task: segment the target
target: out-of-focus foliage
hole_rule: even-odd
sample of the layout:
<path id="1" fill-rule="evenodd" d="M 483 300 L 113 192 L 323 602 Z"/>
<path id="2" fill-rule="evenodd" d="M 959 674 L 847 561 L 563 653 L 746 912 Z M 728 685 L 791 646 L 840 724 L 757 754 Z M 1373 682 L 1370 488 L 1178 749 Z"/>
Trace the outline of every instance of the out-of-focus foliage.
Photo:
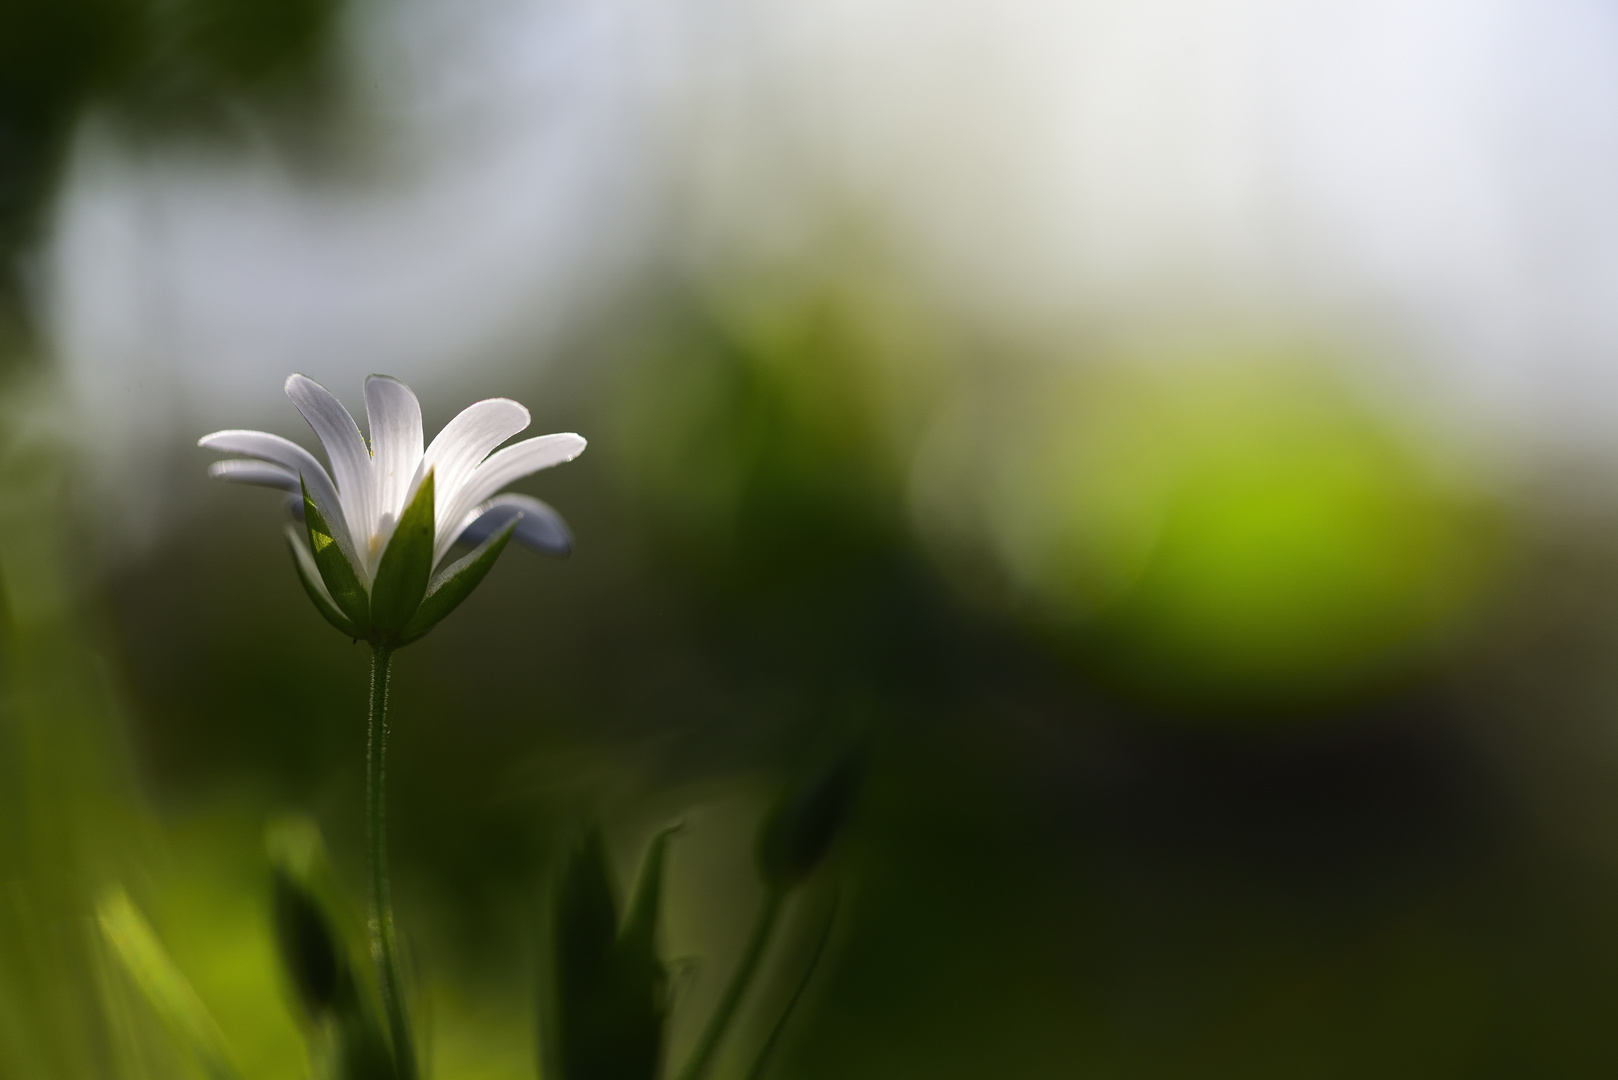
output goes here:
<path id="1" fill-rule="evenodd" d="M 665 338 L 624 369 L 614 399 L 616 452 L 659 529 L 680 546 L 681 555 L 711 572 L 713 585 L 734 602 L 760 606 L 810 602 L 834 608 L 861 586 L 847 571 L 878 563 L 902 538 L 898 496 L 904 478 L 886 444 L 881 400 L 873 391 L 888 357 L 846 296 L 813 294 L 742 306 L 739 312 L 698 307 L 676 314 Z"/>
<path id="2" fill-rule="evenodd" d="M 914 299 L 854 276 L 845 281 L 831 279 L 737 289 L 735 296 L 656 306 L 645 337 L 609 337 L 611 379 L 593 389 L 608 437 L 600 443 L 655 562 L 668 561 L 675 583 L 697 610 L 748 629 L 734 657 L 797 682 L 818 706 L 836 711 L 897 686 L 937 685 L 925 652 L 949 626 L 924 556 L 912 545 L 904 507 L 909 455 L 929 403 L 941 349 L 947 358 L 948 340 Z"/>
<path id="3" fill-rule="evenodd" d="M 932 433 L 917 468 L 916 505 L 920 525 L 957 581 L 991 605 L 1021 612 L 1060 636 L 1091 673 L 1117 690 L 1180 708 L 1291 709 L 1384 684 L 1433 663 L 1475 612 L 1497 564 L 1501 524 L 1490 497 L 1411 435 L 1380 420 L 1306 351 L 1252 347 L 1221 352 L 1038 364 L 965 389 Z"/>
<path id="4" fill-rule="evenodd" d="M 24 1076 L 182 1075 L 199 1064 L 216 1074 L 227 1067 L 222 1036 L 196 1054 L 176 1056 L 158 1032 L 163 1019 L 198 1033 L 204 1011 L 147 921 L 117 883 L 154 890 L 152 859 L 159 849 L 129 773 L 116 684 L 96 624 L 87 560 L 93 548 L 72 517 L 75 465 L 59 400 L 49 378 L 22 374 L 40 354 L 28 269 L 77 123 L 95 108 L 139 130 L 216 124 L 232 110 L 298 92 L 318 67 L 334 27 L 335 0 L 178 0 L 0 0 L 0 370 L 7 375 L 0 429 L 0 582 L 5 600 L 3 719 L 0 732 L 0 879 L 7 883 L 6 915 L 0 924 L 0 1074 Z M 182 920 L 187 929 L 208 939 L 205 976 L 223 964 L 238 1003 L 245 987 L 257 1030 L 283 1053 L 293 1050 L 285 1014 L 255 996 L 272 978 L 258 925 L 208 891 L 242 883 L 226 859 L 214 861 L 218 878 L 192 897 L 208 906 L 208 917 Z M 276 1051 L 249 1037 L 241 1063 L 250 1075 L 277 1075 Z M 108 896 L 100 911 L 105 940 L 96 938 L 93 899 Z"/>
<path id="5" fill-rule="evenodd" d="M 0 917 L 0 1075 L 82 1077 L 215 1074 L 234 1065 L 250 1076 L 292 1076 L 302 1056 L 290 1018 L 278 998 L 261 859 L 242 861 L 238 816 L 215 813 L 205 825 L 172 821 L 159 830 L 132 776 L 119 672 L 108 663 L 104 626 L 83 572 L 89 548 L 69 512 L 74 469 L 61 441 L 61 405 L 46 382 L 13 381 L 0 424 L 0 571 L 6 625 L 0 640 L 3 705 L 0 712 L 0 876 L 7 884 L 4 917 Z M 249 851 L 261 823 L 247 825 Z"/>
<path id="6" fill-rule="evenodd" d="M 679 323 L 644 362 L 628 365 L 617 393 L 616 451 L 661 542 L 679 545 L 714 593 L 800 637 L 800 662 L 821 654 L 845 682 L 871 657 L 887 679 L 902 671 L 894 651 L 929 628 L 892 622 L 917 607 L 892 589 L 914 588 L 922 551 L 960 593 L 990 612 L 1034 625 L 1111 691 L 1177 709 L 1282 712 L 1352 697 L 1433 666 L 1471 622 L 1499 565 L 1504 525 L 1492 493 L 1411 430 L 1391 424 L 1336 374 L 1327 349 L 1267 342 L 1125 349 L 1103 343 L 985 345 L 976 356 L 881 293 L 844 285 L 719 306 L 706 323 Z"/>

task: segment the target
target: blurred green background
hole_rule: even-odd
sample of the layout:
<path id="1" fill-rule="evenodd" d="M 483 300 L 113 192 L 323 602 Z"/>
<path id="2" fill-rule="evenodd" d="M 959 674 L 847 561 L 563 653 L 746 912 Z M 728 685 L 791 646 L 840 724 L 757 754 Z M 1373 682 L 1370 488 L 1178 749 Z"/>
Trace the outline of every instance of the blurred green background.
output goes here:
<path id="1" fill-rule="evenodd" d="M 946 301 L 864 227 L 841 230 L 811 259 L 656 269 L 592 309 L 545 349 L 513 346 L 420 385 L 429 433 L 477 397 L 509 395 L 532 407 L 535 431 L 579 430 L 592 444 L 579 461 L 521 484 L 567 516 L 577 547 L 565 562 L 512 550 L 455 618 L 397 659 L 389 799 L 396 903 L 432 1076 L 533 1077 L 536 968 L 543 896 L 562 845 L 583 822 L 600 822 L 624 882 L 653 832 L 675 819 L 665 936 L 675 969 L 674 1060 L 683 1057 L 736 956 L 759 893 L 751 865 L 753 827 L 784 778 L 855 731 L 869 741 L 868 785 L 833 864 L 799 904 L 799 930 L 846 887 L 834 948 L 776 1064 L 781 1077 L 1606 1077 L 1618 1056 L 1618 754 L 1612 736 L 1618 620 L 1618 542 L 1607 463 L 1585 472 L 1553 459 L 1503 468 L 1418 412 L 1391 406 L 1352 374 L 1383 346 L 1324 330 L 1224 318 L 1189 330 L 1128 311 L 1009 330 Z M 272 379 L 256 418 L 196 403 L 149 457 L 163 520 L 136 542 L 109 507 L 32 278 L 79 125 L 89 115 L 155 147 L 201 144 L 226 155 L 263 136 L 315 158 L 352 101 L 339 73 L 350 10 L 323 3 L 0 0 L 0 233 L 10 258 L 0 301 L 6 362 L 0 417 L 0 577 L 6 597 L 0 739 L 0 1076 L 186 1076 L 202 1067 L 171 1039 L 94 932 L 96 904 L 113 886 L 128 890 L 251 1078 L 305 1076 L 312 1068 L 273 946 L 267 824 L 292 813 L 316 820 L 356 911 L 362 894 L 365 655 L 318 619 L 287 566 L 278 501 L 258 490 L 208 485 L 196 434 L 259 424 L 312 444 Z M 739 1077 L 786 985 L 803 934 L 789 935 L 725 1070 Z M 360 386 L 310 370 L 357 410 Z"/>

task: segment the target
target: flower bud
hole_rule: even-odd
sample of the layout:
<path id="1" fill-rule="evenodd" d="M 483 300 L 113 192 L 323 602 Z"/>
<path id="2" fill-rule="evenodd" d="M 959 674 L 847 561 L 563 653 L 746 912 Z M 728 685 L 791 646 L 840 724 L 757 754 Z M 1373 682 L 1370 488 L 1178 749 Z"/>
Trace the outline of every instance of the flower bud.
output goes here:
<path id="1" fill-rule="evenodd" d="M 342 950 L 324 913 L 314 898 L 285 869 L 277 867 L 274 872 L 274 919 L 277 943 L 283 966 L 300 1002 L 312 1018 L 322 1017 L 334 1009 L 347 991 L 346 983 L 350 976 Z"/>
<path id="2" fill-rule="evenodd" d="M 330 1075 L 339 1080 L 396 1080 L 398 1073 L 386 1035 L 359 981 L 365 977 L 352 961 L 360 947 L 343 929 L 354 927 L 337 897 L 318 830 L 311 821 L 293 818 L 273 824 L 266 838 L 273 869 L 273 914 L 277 950 L 291 987 L 310 1023 L 311 1053 L 332 1063 L 316 1075 Z"/>
<path id="3" fill-rule="evenodd" d="M 863 760 L 857 750 L 850 749 L 796 787 L 789 790 L 767 819 L 759 837 L 758 857 L 762 875 L 770 888 L 783 889 L 794 887 L 810 876 L 823 860 L 841 831 L 854 803 L 863 775 Z"/>

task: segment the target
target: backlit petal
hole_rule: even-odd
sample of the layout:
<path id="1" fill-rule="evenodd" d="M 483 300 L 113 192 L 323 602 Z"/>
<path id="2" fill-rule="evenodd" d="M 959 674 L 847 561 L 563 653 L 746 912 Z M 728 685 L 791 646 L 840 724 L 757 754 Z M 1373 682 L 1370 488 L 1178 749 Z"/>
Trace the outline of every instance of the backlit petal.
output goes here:
<path id="1" fill-rule="evenodd" d="M 457 537 L 459 543 L 477 545 L 496 533 L 519 513 L 521 517 L 512 538 L 529 548 L 554 555 L 569 555 L 572 545 L 572 536 L 561 516 L 549 505 L 533 497 L 516 493 L 506 493 L 479 505 L 467 515 Z"/>
<path id="2" fill-rule="evenodd" d="M 283 466 L 264 461 L 245 459 L 228 459 L 213 463 L 207 472 L 210 477 L 233 482 L 275 488 L 291 492 L 299 492 L 299 483 L 297 475 Z"/>
<path id="3" fill-rule="evenodd" d="M 198 445 L 207 449 L 246 456 L 280 465 L 301 476 L 315 502 L 334 529 L 340 529 L 343 535 L 337 539 L 352 546 L 348 531 L 340 513 L 341 507 L 336 488 L 326 470 L 313 455 L 300 446 L 280 436 L 265 432 L 239 429 L 230 429 L 209 434 L 199 439 Z"/>
<path id="4" fill-rule="evenodd" d="M 364 548 L 374 530 L 375 520 L 371 455 L 352 417 L 338 399 L 318 383 L 300 374 L 293 374 L 286 380 L 285 391 L 311 426 L 327 452 L 349 532 L 357 546 Z"/>
<path id="5" fill-rule="evenodd" d="M 365 393 L 372 453 L 375 499 L 374 510 L 379 522 L 385 515 L 395 522 L 404 508 L 415 472 L 423 457 L 423 433 L 421 411 L 415 395 L 404 383 L 390 377 L 372 374 L 365 382 Z"/>
<path id="6" fill-rule="evenodd" d="M 435 474 L 436 520 L 441 534 L 481 499 L 475 498 L 457 503 L 459 493 L 476 467 L 499 445 L 528 426 L 529 412 L 517 402 L 502 398 L 478 401 L 461 412 L 444 427 L 428 447 L 411 483 L 412 490 L 429 469 Z M 435 562 L 449 544 L 440 536 Z M 452 516 L 450 509 L 458 504 L 460 509 Z"/>
<path id="7" fill-rule="evenodd" d="M 474 506 L 493 495 L 509 483 L 540 470 L 571 460 L 584 450 L 587 441 L 574 433 L 558 433 L 528 439 L 495 452 L 478 466 L 447 505 L 441 500 L 439 505 L 447 511 L 439 520 L 460 523 Z M 447 533 L 440 536 L 436 551 L 440 558 L 455 538 Z"/>

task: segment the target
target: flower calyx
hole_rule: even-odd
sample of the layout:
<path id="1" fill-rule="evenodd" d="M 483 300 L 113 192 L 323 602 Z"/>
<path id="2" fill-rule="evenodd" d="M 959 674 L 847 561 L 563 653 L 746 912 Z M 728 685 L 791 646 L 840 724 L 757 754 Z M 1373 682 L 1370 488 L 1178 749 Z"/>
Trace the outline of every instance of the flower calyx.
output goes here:
<path id="1" fill-rule="evenodd" d="M 358 559 L 334 534 L 306 487 L 303 492 L 304 530 L 288 525 L 287 538 L 302 584 L 319 612 L 335 627 L 352 638 L 397 648 L 420 639 L 471 594 L 500 556 L 522 519 L 515 515 L 462 558 L 433 573 L 434 508 L 434 475 L 427 473 L 383 548 L 371 585 L 365 585 Z"/>

